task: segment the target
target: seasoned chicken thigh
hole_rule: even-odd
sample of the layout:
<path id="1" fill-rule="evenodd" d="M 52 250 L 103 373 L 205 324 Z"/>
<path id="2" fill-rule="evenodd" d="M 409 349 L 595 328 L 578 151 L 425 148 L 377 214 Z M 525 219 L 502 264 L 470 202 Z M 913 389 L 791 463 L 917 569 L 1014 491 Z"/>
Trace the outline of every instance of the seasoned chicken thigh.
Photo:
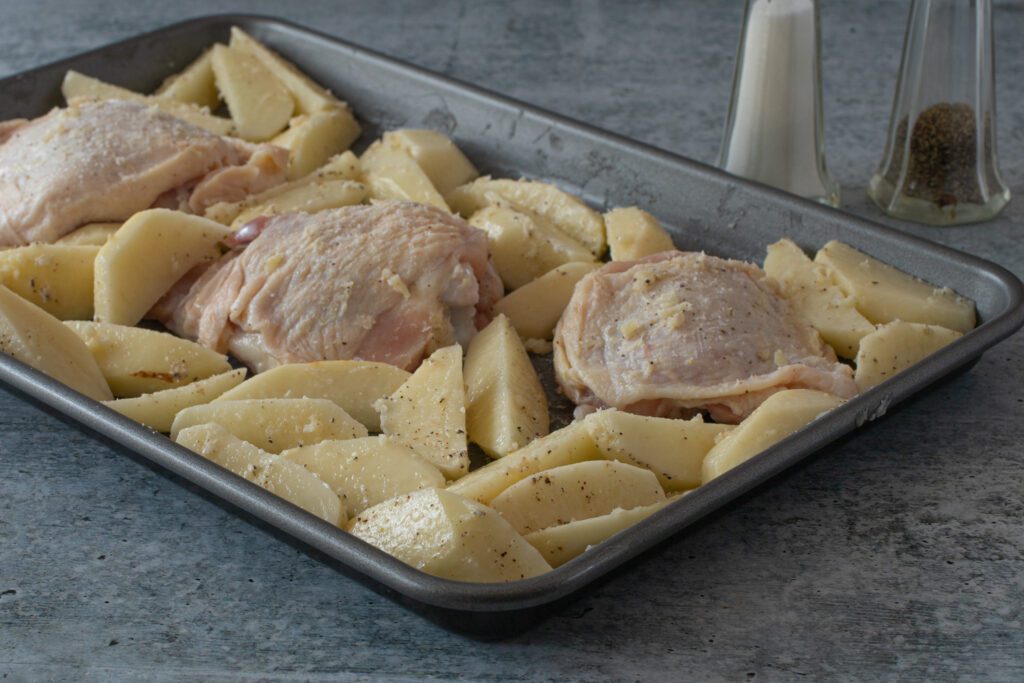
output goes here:
<path id="1" fill-rule="evenodd" d="M 282 182 L 288 158 L 287 150 L 269 145 L 256 146 L 234 139 L 221 137 L 141 103 L 123 101 L 73 100 L 67 108 L 55 109 L 37 120 L 0 123 L 0 248 L 37 242 L 52 242 L 87 222 L 122 221 L 139 211 L 155 205 L 200 212 L 217 201 L 234 201 Z"/>
<path id="2" fill-rule="evenodd" d="M 489 259 L 486 235 L 458 217 L 430 206 L 394 201 L 365 206 L 353 206 L 310 214 L 289 214 L 259 218 L 236 233 L 236 242 L 252 241 L 232 251 L 204 271 L 187 275 L 150 313 L 173 331 L 220 351 L 229 351 L 259 372 L 283 363 L 352 358 L 379 361 L 412 370 L 431 351 L 458 342 L 466 345 L 475 332 L 489 321 L 491 308 L 502 293 L 502 284 Z"/>
<path id="3" fill-rule="evenodd" d="M 685 416 L 705 409 L 716 421 L 735 423 L 753 411 L 766 397 L 782 389 L 812 388 L 849 398 L 858 392 L 849 367 L 837 362 L 833 350 L 822 342 L 817 332 L 799 319 L 759 268 L 747 263 L 694 253 L 671 251 L 653 255 L 635 262 L 612 262 L 581 279 L 554 335 L 554 363 L 557 379 L 565 394 L 578 404 L 594 408 L 613 407 L 644 415 Z"/>

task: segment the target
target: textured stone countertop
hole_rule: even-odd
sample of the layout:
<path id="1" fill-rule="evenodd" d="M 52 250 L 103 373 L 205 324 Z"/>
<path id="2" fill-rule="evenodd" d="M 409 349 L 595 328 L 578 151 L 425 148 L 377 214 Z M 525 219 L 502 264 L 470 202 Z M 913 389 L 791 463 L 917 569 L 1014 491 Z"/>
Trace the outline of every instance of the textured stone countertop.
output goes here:
<path id="1" fill-rule="evenodd" d="M 488 645 L 447 633 L 157 472 L 0 389 L 0 679 L 38 681 L 310 679 L 631 680 L 1024 680 L 1024 336 L 1018 334 L 985 355 L 975 369 L 929 391 L 659 548 L 521 637 Z M 476 2 L 243 2 L 183 0 L 162 3 L 5 0 L 0 7 L 0 74 L 6 75 L 194 15 L 237 10 L 279 15 L 424 66 L 699 160 L 714 161 L 727 105 L 742 6 L 739 2 L 620 3 Z M 1000 157 L 1005 178 L 1017 196 L 999 219 L 983 225 L 938 230 L 886 220 L 866 199 L 863 188 L 882 150 L 903 36 L 906 2 L 826 2 L 822 14 L 828 163 L 843 187 L 843 209 L 984 257 L 1024 274 L 1024 2 L 996 3 Z"/>

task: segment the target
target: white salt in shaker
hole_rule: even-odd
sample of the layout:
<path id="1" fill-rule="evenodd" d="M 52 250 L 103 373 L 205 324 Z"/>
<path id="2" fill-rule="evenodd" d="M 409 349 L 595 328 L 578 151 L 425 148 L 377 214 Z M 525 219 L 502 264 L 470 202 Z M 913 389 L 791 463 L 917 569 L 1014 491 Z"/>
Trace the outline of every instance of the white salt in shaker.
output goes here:
<path id="1" fill-rule="evenodd" d="M 732 89 L 732 97 L 721 148 L 719 166 L 731 173 L 835 206 L 839 204 L 839 186 L 829 175 L 825 164 L 818 15 L 818 0 L 747 0 Z"/>

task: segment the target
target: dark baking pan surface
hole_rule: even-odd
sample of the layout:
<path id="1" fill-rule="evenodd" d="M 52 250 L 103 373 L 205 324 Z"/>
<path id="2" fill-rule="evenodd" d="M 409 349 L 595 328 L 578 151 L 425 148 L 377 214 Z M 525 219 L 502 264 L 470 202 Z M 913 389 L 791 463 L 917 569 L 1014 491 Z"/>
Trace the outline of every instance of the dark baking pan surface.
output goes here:
<path id="1" fill-rule="evenodd" d="M 756 457 L 548 574 L 508 584 L 474 584 L 439 579 L 414 569 L 53 380 L 6 355 L 0 354 L 0 379 L 22 393 L 248 513 L 309 548 L 345 572 L 450 628 L 483 637 L 505 635 L 522 629 L 573 594 L 648 549 L 945 376 L 972 363 L 986 350 L 1024 325 L 1021 282 L 1000 266 L 738 178 L 709 167 L 468 85 L 290 23 L 270 18 L 241 15 L 194 19 L 0 80 L 0 119 L 37 116 L 62 103 L 59 84 L 69 68 L 147 93 L 217 40 L 226 41 L 231 25 L 238 25 L 349 102 L 366 130 L 357 150 L 384 130 L 403 126 L 431 128 L 449 134 L 482 171 L 510 177 L 527 176 L 551 181 L 582 196 L 595 207 L 637 205 L 656 215 L 671 232 L 679 248 L 760 262 L 766 245 L 786 235 L 810 250 L 835 237 L 910 273 L 955 290 L 977 302 L 980 325 L 972 332 L 901 374 L 855 398 Z"/>

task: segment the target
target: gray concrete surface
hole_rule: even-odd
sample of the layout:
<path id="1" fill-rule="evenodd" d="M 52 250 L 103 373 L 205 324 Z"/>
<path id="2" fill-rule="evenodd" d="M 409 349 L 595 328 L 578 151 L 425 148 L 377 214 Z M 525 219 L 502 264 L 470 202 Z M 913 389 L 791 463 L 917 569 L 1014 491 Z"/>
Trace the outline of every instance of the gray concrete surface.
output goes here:
<path id="1" fill-rule="evenodd" d="M 0 388 L 0 674 L 3 680 L 453 680 L 987 680 L 1024 681 L 1024 363 L 1024 337 L 1019 334 L 987 354 L 970 373 L 937 387 L 691 532 L 687 532 L 524 636 L 486 645 L 448 634 L 153 471 L 134 462 Z M 634 3 L 462 2 L 240 2 L 180 0 L 176 3 L 8 1 L 0 4 L 0 74 L 11 73 L 189 16 L 243 10 L 283 16 L 468 81 L 703 161 L 714 160 L 724 117 L 742 6 L 739 2 Z M 1005 178 L 1017 196 L 1000 219 L 984 225 L 938 230 L 886 220 L 869 203 L 862 190 L 882 151 L 907 7 L 902 2 L 823 2 L 824 71 L 829 165 L 843 186 L 843 208 L 996 261 L 1024 276 L 1024 2 L 996 3 L 1000 151 Z"/>

